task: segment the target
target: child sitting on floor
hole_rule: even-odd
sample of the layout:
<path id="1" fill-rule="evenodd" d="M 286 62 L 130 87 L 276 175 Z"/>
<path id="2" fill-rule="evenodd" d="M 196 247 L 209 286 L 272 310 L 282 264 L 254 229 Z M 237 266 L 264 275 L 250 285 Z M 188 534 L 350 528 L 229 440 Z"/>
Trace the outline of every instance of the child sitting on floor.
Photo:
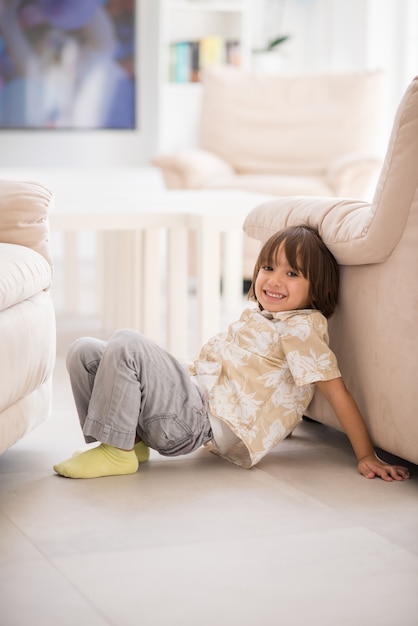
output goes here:
<path id="1" fill-rule="evenodd" d="M 204 345 L 198 358 L 189 366 L 180 362 L 159 346 L 133 330 L 119 330 L 106 342 L 90 338 L 78 339 L 69 349 L 67 362 L 75 403 L 86 442 L 102 442 L 54 466 L 54 470 L 60 475 L 73 478 L 88 478 L 135 473 L 140 462 L 147 460 L 150 447 L 167 456 L 187 454 L 203 446 L 227 460 L 246 468 L 254 466 L 274 447 L 291 433 L 301 419 L 317 387 L 329 401 L 352 445 L 358 462 L 358 471 L 367 478 L 378 476 L 387 481 L 409 478 L 408 468 L 387 464 L 377 458 L 363 419 L 353 398 L 343 382 L 335 356 L 328 346 L 327 318 L 331 316 L 337 304 L 339 281 L 338 265 L 316 231 L 306 225 L 286 229 L 272 236 L 263 246 L 256 262 L 249 298 L 257 302 L 258 307 L 244 310 L 239 320 L 231 324 L 227 332 L 216 335 Z"/>

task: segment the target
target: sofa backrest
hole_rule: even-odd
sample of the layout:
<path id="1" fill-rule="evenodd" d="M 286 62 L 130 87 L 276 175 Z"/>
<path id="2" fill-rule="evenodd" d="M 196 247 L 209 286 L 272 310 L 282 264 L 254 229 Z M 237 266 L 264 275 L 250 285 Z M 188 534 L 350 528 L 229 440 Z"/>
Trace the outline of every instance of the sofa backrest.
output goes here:
<path id="1" fill-rule="evenodd" d="M 282 197 L 266 202 L 252 210 L 245 220 L 244 230 L 250 236 L 263 241 L 275 232 L 286 226 L 293 224 L 307 223 L 316 228 L 341 265 L 358 265 L 384 262 L 393 252 L 402 237 L 407 241 L 410 258 L 416 258 L 418 235 L 418 76 L 409 85 L 400 103 L 394 122 L 386 154 L 372 203 L 351 199 L 340 198 Z"/>
<path id="2" fill-rule="evenodd" d="M 371 248 L 384 252 L 386 257 L 390 254 L 404 235 L 411 235 L 416 249 L 418 230 L 418 76 L 416 76 L 409 85 L 398 107 L 381 172 L 377 184 L 371 207 L 372 218 L 367 228 L 367 245 Z M 409 226 L 413 226 L 414 230 L 409 230 Z"/>
<path id="3" fill-rule="evenodd" d="M 0 242 L 22 245 L 31 248 L 43 256 L 52 267 L 53 263 L 49 239 L 49 232 L 48 213 L 52 209 L 53 199 L 53 193 L 43 185 L 37 182 L 26 181 L 0 180 Z"/>
<path id="4" fill-rule="evenodd" d="M 227 66 L 206 69 L 203 73 L 203 96 L 199 143 L 201 147 L 215 153 L 229 163 L 237 173 L 312 175 L 321 175 L 334 160 L 344 156 L 359 153 L 378 154 L 378 134 L 381 124 L 380 113 L 382 77 L 381 72 L 368 72 L 353 74 L 286 76 L 253 73 Z"/>

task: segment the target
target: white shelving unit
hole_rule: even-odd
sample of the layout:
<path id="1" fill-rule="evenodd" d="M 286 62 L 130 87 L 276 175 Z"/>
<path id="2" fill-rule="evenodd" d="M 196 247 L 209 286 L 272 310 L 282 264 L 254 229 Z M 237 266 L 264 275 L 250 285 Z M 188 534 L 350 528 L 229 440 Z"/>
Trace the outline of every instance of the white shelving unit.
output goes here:
<path id="1" fill-rule="evenodd" d="M 170 82 L 169 77 L 170 53 L 170 44 L 183 41 L 195 41 L 205 37 L 218 36 L 225 40 L 233 40 L 240 43 L 241 67 L 249 67 L 251 55 L 251 0 L 226 0 L 222 1 L 212 0 L 159 0 L 159 19 L 160 33 L 159 48 L 160 52 L 159 69 L 159 125 L 158 152 L 172 152 L 183 148 L 194 147 L 197 143 L 197 133 L 202 91 L 202 85 L 197 82 Z"/>

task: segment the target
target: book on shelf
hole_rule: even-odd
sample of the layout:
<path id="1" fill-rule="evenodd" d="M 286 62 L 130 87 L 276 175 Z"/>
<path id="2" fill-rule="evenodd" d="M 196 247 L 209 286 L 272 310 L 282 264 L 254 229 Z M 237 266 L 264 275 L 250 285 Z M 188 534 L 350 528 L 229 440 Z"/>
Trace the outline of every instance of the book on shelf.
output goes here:
<path id="1" fill-rule="evenodd" d="M 220 65 L 225 63 L 225 41 L 219 36 L 207 36 L 199 39 L 199 67 L 201 69 L 210 65 Z"/>
<path id="2" fill-rule="evenodd" d="M 169 81 L 182 83 L 183 82 L 190 82 L 191 64 L 191 48 L 189 42 L 177 42 L 170 45 L 169 60 Z"/>
<path id="3" fill-rule="evenodd" d="M 212 65 L 232 64 L 239 66 L 241 63 L 241 53 L 239 41 L 226 40 L 218 36 L 209 36 L 193 41 L 181 41 L 169 43 L 169 58 L 168 78 L 170 82 L 184 83 L 185 82 L 198 82 L 200 79 L 200 72 L 202 68 Z"/>
<path id="4" fill-rule="evenodd" d="M 198 82 L 200 78 L 199 74 L 200 70 L 200 46 L 199 41 L 190 41 L 191 51 L 191 63 L 190 82 Z"/>
<path id="5" fill-rule="evenodd" d="M 241 50 L 240 43 L 237 41 L 228 40 L 230 41 L 226 41 L 225 47 L 226 49 L 226 63 L 231 65 L 240 66 L 242 61 L 241 56 Z"/>

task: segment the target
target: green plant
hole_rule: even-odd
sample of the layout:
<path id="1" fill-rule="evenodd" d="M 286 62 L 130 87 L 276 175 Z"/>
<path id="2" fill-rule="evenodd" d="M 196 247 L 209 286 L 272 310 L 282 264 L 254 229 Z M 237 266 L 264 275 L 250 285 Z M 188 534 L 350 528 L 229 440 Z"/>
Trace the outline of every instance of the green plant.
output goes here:
<path id="1" fill-rule="evenodd" d="M 266 46 L 262 48 L 254 49 L 253 52 L 258 53 L 262 53 L 274 51 L 277 48 L 282 44 L 287 41 L 290 37 L 289 35 L 282 35 L 274 38 L 267 42 Z"/>

